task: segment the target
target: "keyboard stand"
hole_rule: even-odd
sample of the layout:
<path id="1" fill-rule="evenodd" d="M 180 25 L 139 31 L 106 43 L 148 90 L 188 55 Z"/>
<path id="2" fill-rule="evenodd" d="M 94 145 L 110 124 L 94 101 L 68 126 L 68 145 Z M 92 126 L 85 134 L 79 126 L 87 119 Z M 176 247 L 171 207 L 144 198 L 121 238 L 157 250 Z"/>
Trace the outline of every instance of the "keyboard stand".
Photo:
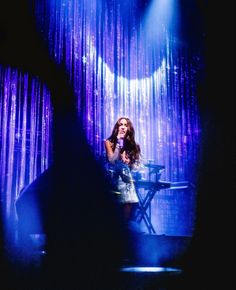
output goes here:
<path id="1" fill-rule="evenodd" d="M 139 223 L 143 220 L 148 230 L 149 234 L 156 233 L 151 221 L 151 202 L 156 192 L 156 190 L 154 189 L 149 189 L 147 192 L 147 193 L 143 199 L 143 197 L 138 188 L 136 190 L 138 196 L 139 202 L 139 204 L 135 218 L 136 222 Z M 147 212 L 148 208 L 149 210 L 149 215 Z"/>
<path id="2" fill-rule="evenodd" d="M 144 222 L 147 227 L 149 234 L 156 233 L 151 221 L 151 202 L 153 199 L 157 191 L 159 191 L 162 189 L 170 188 L 170 184 L 169 182 L 161 181 L 156 181 L 156 182 L 144 180 L 140 180 L 135 182 L 135 186 L 137 195 L 139 200 L 139 204 L 135 217 L 136 222 L 140 224 L 143 219 Z M 146 194 L 141 194 L 140 190 L 141 188 L 145 190 Z M 149 210 L 149 213 L 146 212 Z"/>

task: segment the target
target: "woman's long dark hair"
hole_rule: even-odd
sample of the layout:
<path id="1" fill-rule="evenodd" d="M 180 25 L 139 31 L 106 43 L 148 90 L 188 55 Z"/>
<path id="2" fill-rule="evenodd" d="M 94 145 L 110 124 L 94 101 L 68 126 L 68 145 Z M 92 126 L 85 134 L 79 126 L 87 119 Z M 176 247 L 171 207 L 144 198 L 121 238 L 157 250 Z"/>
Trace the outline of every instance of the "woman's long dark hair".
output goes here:
<path id="1" fill-rule="evenodd" d="M 135 141 L 135 131 L 132 123 L 129 118 L 125 117 L 120 117 L 117 121 L 113 128 L 112 133 L 108 139 L 113 145 L 113 150 L 114 150 L 117 143 L 117 137 L 120 124 L 120 122 L 123 118 L 124 119 L 127 121 L 127 132 L 124 139 L 124 146 L 121 151 L 121 154 L 124 150 L 128 154 L 131 161 L 131 163 L 133 163 L 140 160 L 140 147 Z"/>

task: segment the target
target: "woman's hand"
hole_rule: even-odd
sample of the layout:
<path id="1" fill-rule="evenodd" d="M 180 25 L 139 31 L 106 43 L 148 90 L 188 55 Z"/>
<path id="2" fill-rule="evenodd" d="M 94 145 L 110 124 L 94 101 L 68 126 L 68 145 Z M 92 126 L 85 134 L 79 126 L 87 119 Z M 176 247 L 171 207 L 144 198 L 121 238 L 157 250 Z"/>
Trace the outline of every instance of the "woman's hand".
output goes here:
<path id="1" fill-rule="evenodd" d="M 129 164 L 130 162 L 130 158 L 129 160 L 128 156 L 125 151 L 121 154 L 121 158 L 124 163 Z"/>
<path id="2" fill-rule="evenodd" d="M 122 131 L 120 131 L 119 133 L 118 131 L 117 137 L 118 141 L 120 139 L 124 139 L 125 135 L 126 134 Z"/>

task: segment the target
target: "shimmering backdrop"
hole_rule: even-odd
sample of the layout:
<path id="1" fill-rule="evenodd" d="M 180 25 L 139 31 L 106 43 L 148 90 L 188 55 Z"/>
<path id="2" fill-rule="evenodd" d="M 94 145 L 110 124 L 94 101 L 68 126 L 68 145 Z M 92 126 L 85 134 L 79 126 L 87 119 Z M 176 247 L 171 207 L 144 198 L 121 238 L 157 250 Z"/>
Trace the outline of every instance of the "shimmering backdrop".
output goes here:
<path id="1" fill-rule="evenodd" d="M 54 61 L 65 65 L 77 99 L 77 110 L 82 122 L 87 138 L 96 158 L 104 155 L 104 139 L 108 137 L 117 119 L 121 116 L 128 116 L 133 122 L 136 139 L 141 147 L 143 164 L 149 162 L 166 166 L 160 178 L 165 181 L 178 182 L 186 181 L 189 185 L 187 189 L 165 189 L 156 194 L 152 202 L 151 210 L 152 222 L 157 234 L 176 235 L 192 235 L 194 228 L 197 172 L 196 167 L 199 156 L 201 133 L 197 95 L 198 78 L 203 69 L 201 34 L 196 28 L 200 22 L 197 12 L 190 3 L 184 11 L 180 1 L 122 1 L 50 0 L 51 1 L 35 1 L 34 10 L 38 30 L 47 46 Z M 14 201 L 21 188 L 30 182 L 49 165 L 51 140 L 50 127 L 51 106 L 49 94 L 43 84 L 27 75 L 23 75 L 9 68 L 1 71 L 1 103 L 1 130 L 2 134 L 1 163 L 6 173 L 2 175 L 2 193 L 8 213 L 14 210 Z M 147 177 L 146 169 L 142 168 L 143 179 Z M 190 27 L 195 27 L 189 34 Z"/>
<path id="2" fill-rule="evenodd" d="M 14 228 L 9 229 L 9 233 L 12 233 L 12 229 L 14 230 L 16 218 L 15 209 L 15 201 L 18 195 L 23 188 L 30 183 L 42 172 L 48 167 L 51 161 L 52 152 L 51 135 L 51 119 L 52 111 L 49 93 L 45 85 L 36 78 L 20 71 L 9 67 L 0 67 L 0 79 L 1 83 L 0 100 L 0 115 L 1 129 L 0 133 L 1 141 L 0 153 L 1 191 L 1 200 L 3 207 L 4 220 L 6 218 L 7 224 Z"/>

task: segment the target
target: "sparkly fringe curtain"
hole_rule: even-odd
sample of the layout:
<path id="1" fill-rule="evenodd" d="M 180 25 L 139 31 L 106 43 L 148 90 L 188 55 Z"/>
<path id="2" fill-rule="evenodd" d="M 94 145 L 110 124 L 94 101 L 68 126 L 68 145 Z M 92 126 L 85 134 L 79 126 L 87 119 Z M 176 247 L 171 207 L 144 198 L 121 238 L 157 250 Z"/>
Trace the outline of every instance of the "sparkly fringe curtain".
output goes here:
<path id="1" fill-rule="evenodd" d="M 65 63 L 77 98 L 78 114 L 82 116 L 83 124 L 88 140 L 92 147 L 95 155 L 101 155 L 104 151 L 103 140 L 109 136 L 116 121 L 120 116 L 128 116 L 133 122 L 136 132 L 136 138 L 141 147 L 144 161 L 150 160 L 166 166 L 165 178 L 172 181 L 185 180 L 195 181 L 194 167 L 197 157 L 200 130 L 196 94 L 196 75 L 199 65 L 198 55 L 190 55 L 187 48 L 179 49 L 175 39 L 165 31 L 165 27 L 161 27 L 163 37 L 160 39 L 161 43 L 156 48 L 152 48 L 145 37 L 144 26 L 140 20 L 140 15 L 135 18 L 135 14 L 138 10 L 137 1 L 131 1 L 128 13 L 125 18 L 119 1 L 88 1 L 76 0 L 72 1 L 60 0 L 40 1 L 36 6 L 36 13 L 39 29 L 42 33 L 52 55 L 57 63 Z"/>
<path id="2" fill-rule="evenodd" d="M 1 127 L 0 136 L 0 161 L 1 183 L 1 200 L 4 217 L 9 221 L 13 221 L 13 226 L 16 217 L 15 212 L 15 201 L 22 188 L 30 183 L 42 172 L 49 166 L 51 155 L 51 117 L 52 111 L 50 103 L 50 96 L 45 86 L 36 78 L 32 78 L 27 73 L 22 73 L 16 69 L 6 68 L 0 66 L 0 81 L 1 85 L 0 98 L 0 123 Z"/>
<path id="3" fill-rule="evenodd" d="M 196 169 L 200 140 L 199 116 L 196 92 L 197 84 L 196 78 L 202 64 L 198 49 L 179 45 L 178 39 L 163 26 L 157 28 L 160 32 L 153 47 L 147 38 L 139 1 L 121 1 L 59 0 L 41 1 L 35 0 L 35 14 L 37 26 L 55 62 L 65 64 L 77 101 L 77 110 L 90 145 L 96 157 L 101 157 L 104 153 L 103 140 L 109 136 L 116 121 L 120 116 L 128 116 L 134 124 L 137 142 L 140 144 L 144 163 L 150 160 L 156 164 L 164 165 L 166 169 L 161 176 L 163 180 L 174 182 L 184 180 L 196 183 Z M 3 171 L 2 178 L 2 188 L 6 198 L 7 212 L 10 213 L 10 207 L 21 186 L 33 180 L 38 173 L 47 167 L 50 156 L 50 118 L 51 110 L 48 91 L 36 80 L 29 81 L 29 76 L 8 69 L 0 72 L 3 85 L 1 98 L 4 105 L 6 97 L 12 100 L 1 109 L 2 140 L 1 157 Z M 173 190 L 164 190 L 152 201 L 152 212 L 153 222 L 159 233 L 184 235 L 192 233 L 194 216 L 195 192 L 174 194 Z M 22 97 L 14 100 L 13 90 Z M 13 154 L 17 144 L 21 150 Z M 7 126 L 12 130 L 7 133 Z"/>
<path id="4" fill-rule="evenodd" d="M 166 169 L 162 174 L 162 179 L 173 182 L 183 180 L 196 183 L 196 165 L 198 157 L 200 134 L 198 108 L 196 92 L 197 82 L 196 78 L 202 64 L 198 49 L 195 50 L 187 45 L 180 45 L 175 35 L 170 33 L 164 25 L 157 27 L 160 31 L 153 47 L 146 35 L 145 24 L 142 20 L 142 10 L 139 5 L 143 1 L 118 1 L 53 0 L 49 1 L 36 1 L 35 10 L 38 28 L 44 39 L 52 56 L 56 62 L 65 64 L 68 73 L 77 98 L 77 106 L 78 114 L 81 118 L 88 141 L 96 157 L 103 156 L 104 152 L 103 140 L 109 136 L 116 121 L 120 116 L 128 116 L 133 122 L 136 132 L 136 139 L 140 145 L 144 164 L 150 160 L 156 164 L 164 165 Z M 171 190 L 166 190 L 160 193 L 164 198 L 155 197 L 153 201 L 153 222 L 159 233 L 182 234 L 191 234 L 194 222 L 194 191 L 188 192 L 188 196 L 183 192 L 177 195 Z M 147 177 L 145 169 L 142 176 Z"/>

